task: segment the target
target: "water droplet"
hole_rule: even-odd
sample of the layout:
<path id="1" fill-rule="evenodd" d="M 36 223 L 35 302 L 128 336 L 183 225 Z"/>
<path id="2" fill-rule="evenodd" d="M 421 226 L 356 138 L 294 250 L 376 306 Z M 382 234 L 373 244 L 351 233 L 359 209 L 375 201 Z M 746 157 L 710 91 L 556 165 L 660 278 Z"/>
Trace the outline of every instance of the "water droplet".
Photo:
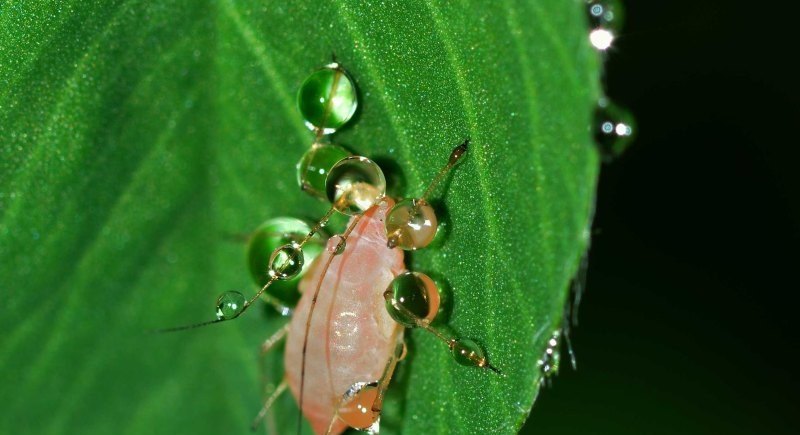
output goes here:
<path id="1" fill-rule="evenodd" d="M 343 236 L 339 235 L 334 235 L 329 239 L 326 247 L 326 251 L 330 252 L 334 255 L 339 255 L 343 253 L 346 248 L 346 240 Z"/>
<path id="2" fill-rule="evenodd" d="M 434 319 L 439 309 L 440 299 L 438 290 L 434 282 L 427 275 L 417 272 L 404 272 L 393 279 L 389 286 L 384 294 L 386 301 L 386 308 L 391 317 L 406 327 L 412 328 L 417 326 L 417 321 L 422 320 L 430 322 Z"/>
<path id="3" fill-rule="evenodd" d="M 633 140 L 635 128 L 633 117 L 625 110 L 612 103 L 606 98 L 602 98 L 599 102 L 595 112 L 593 130 L 595 141 L 602 156 L 605 161 L 609 161 L 619 156 L 626 150 Z"/>
<path id="4" fill-rule="evenodd" d="M 248 243 L 248 262 L 251 275 L 258 286 L 264 286 L 270 279 L 269 269 L 270 259 L 275 250 L 282 246 L 293 243 L 297 243 L 305 237 L 311 229 L 311 225 L 302 220 L 290 217 L 278 217 L 266 221 L 253 232 Z M 303 267 L 296 277 L 282 281 L 275 281 L 268 290 L 269 295 L 277 299 L 286 305 L 293 306 L 299 298 L 297 287 L 300 280 L 308 270 L 311 263 L 323 250 L 323 235 L 315 234 L 303 247 Z"/>
<path id="5" fill-rule="evenodd" d="M 385 196 L 386 182 L 381 168 L 374 161 L 362 156 L 352 156 L 341 160 L 331 169 L 326 180 L 326 193 L 329 200 L 337 210 L 345 214 L 352 215 L 363 213 L 375 204 Z"/>
<path id="6" fill-rule="evenodd" d="M 217 302 L 216 317 L 221 320 L 229 320 L 238 317 L 244 310 L 247 300 L 239 291 L 228 291 L 223 293 L 218 297 Z"/>
<path id="7" fill-rule="evenodd" d="M 270 259 L 269 266 L 269 275 L 280 280 L 287 280 L 296 276 L 301 272 L 304 262 L 303 253 L 298 244 L 291 243 L 280 247 L 274 251 Z"/>
<path id="8" fill-rule="evenodd" d="M 548 381 L 550 377 L 558 373 L 560 361 L 559 341 L 561 336 L 561 330 L 559 329 L 553 333 L 548 341 L 545 351 L 537 362 L 537 364 L 542 374 L 541 382 Z"/>
<path id="9" fill-rule="evenodd" d="M 437 218 L 433 209 L 426 201 L 417 199 L 404 199 L 396 204 L 389 213 L 385 223 L 388 240 L 388 245 L 391 249 L 396 246 L 406 250 L 414 250 L 426 247 L 433 241 L 436 235 L 438 226 Z"/>
<path id="10" fill-rule="evenodd" d="M 376 383 L 365 383 L 361 382 L 353 385 L 345 394 L 338 412 L 339 418 L 350 427 L 361 430 L 368 430 L 380 419 L 380 412 L 373 411 L 373 407 L 378 395 L 378 388 Z"/>
<path id="11" fill-rule="evenodd" d="M 337 64 L 333 63 L 311 74 L 303 83 L 298 94 L 298 107 L 308 127 L 313 130 L 328 134 L 333 133 L 351 119 L 357 108 L 357 95 L 354 83 L 347 73 Z"/>
<path id="12" fill-rule="evenodd" d="M 326 178 L 331 169 L 338 161 L 351 155 L 349 151 L 337 145 L 329 144 L 316 144 L 306 152 L 296 166 L 298 183 L 301 188 L 310 194 L 325 199 L 325 184 Z"/>
<path id="13" fill-rule="evenodd" d="M 467 366 L 480 367 L 484 367 L 486 364 L 486 360 L 483 349 L 475 342 L 469 339 L 462 338 L 460 339 L 455 339 L 450 341 L 449 346 L 450 347 L 452 356 L 457 363 Z"/>
<path id="14" fill-rule="evenodd" d="M 588 6 L 588 17 L 592 28 L 604 28 L 615 31 L 621 30 L 624 23 L 624 9 L 618 0 L 587 0 Z"/>

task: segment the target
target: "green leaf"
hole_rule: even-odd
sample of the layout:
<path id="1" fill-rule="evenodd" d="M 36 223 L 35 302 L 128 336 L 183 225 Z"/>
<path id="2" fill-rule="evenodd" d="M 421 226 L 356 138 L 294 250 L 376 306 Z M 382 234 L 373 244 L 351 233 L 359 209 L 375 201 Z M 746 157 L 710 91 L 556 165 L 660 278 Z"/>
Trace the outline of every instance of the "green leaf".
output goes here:
<path id="1" fill-rule="evenodd" d="M 587 127 L 598 92 L 598 59 L 588 45 L 582 1 L 551 0 L 495 2 L 308 0 L 292 2 L 234 1 L 73 1 L 4 2 L 0 7 L 0 285 L 4 304 L 0 322 L 0 433 L 246 433 L 262 399 L 257 346 L 285 320 L 253 311 L 234 322 L 181 333 L 151 336 L 149 329 L 210 319 L 217 294 L 230 289 L 253 291 L 242 246 L 229 240 L 274 216 L 320 217 L 326 206 L 298 191 L 293 166 L 313 140 L 294 105 L 297 87 L 310 72 L 329 61 L 332 51 L 356 80 L 361 97 L 358 117 L 334 139 L 365 155 L 388 162 L 387 171 L 404 180 L 400 195 L 420 193 L 455 145 L 469 136 L 474 146 L 437 195 L 449 236 L 441 246 L 416 253 L 408 267 L 447 279 L 454 300 L 449 328 L 484 345 L 490 359 L 506 376 L 456 365 L 442 344 L 420 330 L 410 334 L 410 357 L 402 363 L 384 425 L 389 433 L 514 433 L 529 413 L 541 379 L 536 362 L 560 322 L 570 280 L 585 248 L 599 163 Z M 270 421 L 284 433 L 293 431 L 297 408 L 288 394 L 280 400 Z M 281 368 L 278 353 L 265 362 L 273 383 Z"/>

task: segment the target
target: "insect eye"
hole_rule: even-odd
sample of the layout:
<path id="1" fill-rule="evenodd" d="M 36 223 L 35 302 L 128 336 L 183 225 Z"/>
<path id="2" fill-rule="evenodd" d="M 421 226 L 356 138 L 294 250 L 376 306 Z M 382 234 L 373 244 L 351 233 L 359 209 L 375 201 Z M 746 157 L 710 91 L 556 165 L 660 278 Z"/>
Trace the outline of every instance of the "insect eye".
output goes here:
<path id="1" fill-rule="evenodd" d="M 353 215 L 363 213 L 377 203 L 385 196 L 386 184 L 383 172 L 375 162 L 363 156 L 353 156 L 342 159 L 331 168 L 326 180 L 326 194 L 333 207 L 340 212 L 349 215 Z"/>

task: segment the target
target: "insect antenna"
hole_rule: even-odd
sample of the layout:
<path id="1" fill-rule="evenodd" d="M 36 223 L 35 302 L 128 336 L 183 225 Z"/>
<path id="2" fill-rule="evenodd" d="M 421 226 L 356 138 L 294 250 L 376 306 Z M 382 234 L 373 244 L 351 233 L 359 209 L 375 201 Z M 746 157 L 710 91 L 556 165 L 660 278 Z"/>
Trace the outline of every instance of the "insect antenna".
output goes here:
<path id="1" fill-rule="evenodd" d="M 438 227 L 438 220 L 434 210 L 427 200 L 444 178 L 462 159 L 468 149 L 471 140 L 467 139 L 453 149 L 447 162 L 440 170 L 430 183 L 420 198 L 405 199 L 397 203 L 389 213 L 386 220 L 387 242 L 387 247 L 392 248 L 398 247 L 405 250 L 414 250 L 426 247 L 434 240 Z"/>
<path id="2" fill-rule="evenodd" d="M 353 218 L 344 233 L 333 237 L 338 237 L 338 242 L 329 253 L 320 275 L 319 279 L 315 288 L 305 325 L 302 352 L 301 363 L 300 384 L 298 402 L 299 407 L 297 425 L 297 433 L 300 434 L 302 426 L 302 413 L 304 398 L 304 393 L 306 361 L 309 333 L 312 319 L 321 288 L 323 282 L 333 260 L 336 256 L 343 253 L 345 248 L 347 239 L 363 216 L 363 214 L 356 214 Z"/>
<path id="3" fill-rule="evenodd" d="M 420 198 L 420 200 L 425 201 L 449 171 L 460 162 L 462 157 L 466 154 L 471 140 L 468 137 L 464 142 L 457 146 L 453 149 L 447 163 L 436 175 Z"/>
<path id="4" fill-rule="evenodd" d="M 229 291 L 221 294 L 217 301 L 217 319 L 186 325 L 154 330 L 155 333 L 167 333 L 193 329 L 235 319 L 241 315 L 262 296 L 269 287 L 278 280 L 285 280 L 293 278 L 301 272 L 304 262 L 302 248 L 311 238 L 325 226 L 332 215 L 338 209 L 333 205 L 328 211 L 306 235 L 300 242 L 293 242 L 279 247 L 273 251 L 269 261 L 268 271 L 270 278 L 255 295 L 248 299 L 238 291 Z M 273 304 L 282 312 L 292 311 L 272 298 L 268 298 L 268 302 Z"/>

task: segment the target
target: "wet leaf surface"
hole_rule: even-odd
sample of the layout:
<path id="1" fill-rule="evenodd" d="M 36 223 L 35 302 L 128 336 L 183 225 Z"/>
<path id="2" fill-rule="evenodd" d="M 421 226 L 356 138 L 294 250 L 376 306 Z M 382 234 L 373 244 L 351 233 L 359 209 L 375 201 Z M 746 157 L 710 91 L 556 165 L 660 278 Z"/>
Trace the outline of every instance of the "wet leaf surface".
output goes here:
<path id="1" fill-rule="evenodd" d="M 444 280 L 454 295 L 448 328 L 481 344 L 507 377 L 456 365 L 442 344 L 418 330 L 411 334 L 409 358 L 401 364 L 384 427 L 390 433 L 514 433 L 522 424 L 536 395 L 540 375 L 535 363 L 560 320 L 569 281 L 585 248 L 598 166 L 587 127 L 598 89 L 597 58 L 587 45 L 582 3 L 556 0 L 517 2 L 293 2 L 289 5 L 249 1 L 8 2 L 0 7 L 0 284 L 4 301 L 0 339 L 0 433 L 246 433 L 263 396 L 257 346 L 285 320 L 257 311 L 234 322 L 172 335 L 150 335 L 146 330 L 212 318 L 217 294 L 227 290 L 253 291 L 242 245 L 231 240 L 273 216 L 319 217 L 326 206 L 298 192 L 293 166 L 313 140 L 295 106 L 296 90 L 305 77 L 335 54 L 356 80 L 362 102 L 355 121 L 334 137 L 337 142 L 383 163 L 401 196 L 420 192 L 458 142 L 471 137 L 472 151 L 435 196 L 448 236 L 438 247 L 416 253 L 408 266 Z M 285 395 L 267 422 L 280 433 L 293 432 L 297 406 Z M 278 380 L 282 361 L 277 353 L 266 360 L 267 381 Z"/>

